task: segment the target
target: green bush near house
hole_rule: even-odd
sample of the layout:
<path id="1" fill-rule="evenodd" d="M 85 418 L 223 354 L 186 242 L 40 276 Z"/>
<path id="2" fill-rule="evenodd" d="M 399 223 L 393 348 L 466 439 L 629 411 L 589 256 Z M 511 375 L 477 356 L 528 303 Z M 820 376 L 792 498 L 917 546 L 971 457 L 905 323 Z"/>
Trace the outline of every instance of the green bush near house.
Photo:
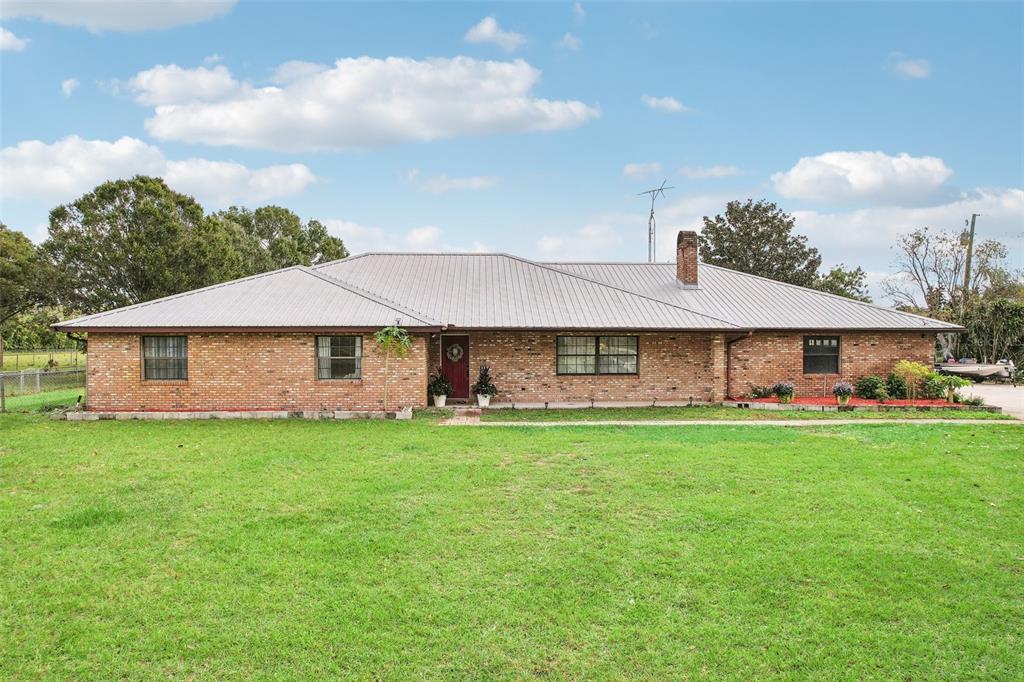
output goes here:
<path id="1" fill-rule="evenodd" d="M 860 398 L 872 400 L 879 399 L 880 393 L 887 388 L 886 381 L 884 378 L 878 375 L 867 375 L 858 379 L 855 385 L 855 395 Z"/>

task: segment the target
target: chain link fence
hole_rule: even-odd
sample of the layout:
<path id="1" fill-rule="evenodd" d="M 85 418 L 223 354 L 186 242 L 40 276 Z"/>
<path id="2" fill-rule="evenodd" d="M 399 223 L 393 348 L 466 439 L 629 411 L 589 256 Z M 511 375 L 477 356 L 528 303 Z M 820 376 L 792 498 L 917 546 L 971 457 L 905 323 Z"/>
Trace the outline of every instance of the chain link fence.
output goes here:
<path id="1" fill-rule="evenodd" d="M 14 398 L 60 390 L 85 387 L 86 371 L 83 369 L 42 371 L 38 370 L 25 370 L 18 372 L 0 372 L 0 396 L 7 398 Z"/>
<path id="2" fill-rule="evenodd" d="M 85 368 L 85 353 L 77 348 L 46 348 L 23 350 L 13 350 L 4 348 L 3 363 L 0 367 L 0 372 L 16 372 L 27 369 L 71 370 Z"/>

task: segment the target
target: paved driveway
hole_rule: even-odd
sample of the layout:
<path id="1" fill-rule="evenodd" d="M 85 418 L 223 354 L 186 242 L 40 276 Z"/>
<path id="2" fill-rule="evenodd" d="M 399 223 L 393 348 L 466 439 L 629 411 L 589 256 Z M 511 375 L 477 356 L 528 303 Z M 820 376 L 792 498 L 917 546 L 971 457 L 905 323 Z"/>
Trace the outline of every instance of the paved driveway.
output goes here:
<path id="1" fill-rule="evenodd" d="M 986 404 L 1000 406 L 1005 413 L 1012 415 L 1019 419 L 1024 419 L 1024 385 L 1014 387 L 1008 384 L 973 384 L 960 390 L 963 394 L 979 396 L 985 399 Z"/>

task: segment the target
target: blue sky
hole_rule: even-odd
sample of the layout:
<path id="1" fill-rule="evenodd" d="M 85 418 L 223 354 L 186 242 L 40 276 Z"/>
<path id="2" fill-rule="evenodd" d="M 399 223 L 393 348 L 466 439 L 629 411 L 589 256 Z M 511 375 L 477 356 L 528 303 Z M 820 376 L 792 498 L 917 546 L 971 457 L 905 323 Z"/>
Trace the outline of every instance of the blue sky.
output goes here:
<path id="1" fill-rule="evenodd" d="M 700 216 L 721 211 L 728 200 L 767 197 L 798 216 L 798 227 L 831 263 L 864 266 L 876 286 L 889 270 L 894 236 L 919 226 L 958 230 L 969 213 L 980 212 L 979 234 L 1010 243 L 1013 265 L 1024 266 L 1024 12 L 1020 3 L 486 4 L 360 4 L 281 2 L 153 3 L 143 7 L 86 1 L 68 4 L 11 0 L 3 5 L 0 220 L 38 240 L 45 238 L 46 212 L 106 179 L 141 172 L 164 175 L 173 187 L 195 195 L 207 208 L 277 203 L 324 222 L 354 250 L 502 250 L 540 259 L 643 260 L 646 256 L 646 204 L 634 194 L 666 179 L 675 187 L 659 208 L 659 257 L 670 261 L 675 230 L 700 226 Z"/>

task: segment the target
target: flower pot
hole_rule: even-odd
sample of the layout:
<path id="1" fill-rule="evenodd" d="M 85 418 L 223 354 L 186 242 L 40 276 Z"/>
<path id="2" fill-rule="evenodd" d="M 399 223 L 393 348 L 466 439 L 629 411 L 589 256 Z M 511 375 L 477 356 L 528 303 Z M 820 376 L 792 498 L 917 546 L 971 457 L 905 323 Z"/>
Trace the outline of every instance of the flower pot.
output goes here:
<path id="1" fill-rule="evenodd" d="M 482 408 L 486 408 L 489 407 L 491 396 L 483 394 L 477 394 L 478 405 Z"/>
<path id="2" fill-rule="evenodd" d="M 837 395 L 836 398 L 837 404 L 840 406 L 845 406 L 849 404 L 850 400 L 850 395 Z"/>
<path id="3" fill-rule="evenodd" d="M 779 395 L 778 398 L 780 404 L 788 404 L 792 402 L 793 396 L 791 395 Z"/>
<path id="4" fill-rule="evenodd" d="M 434 395 L 433 399 L 435 407 L 444 407 L 446 403 L 447 396 L 442 394 L 443 395 Z"/>

